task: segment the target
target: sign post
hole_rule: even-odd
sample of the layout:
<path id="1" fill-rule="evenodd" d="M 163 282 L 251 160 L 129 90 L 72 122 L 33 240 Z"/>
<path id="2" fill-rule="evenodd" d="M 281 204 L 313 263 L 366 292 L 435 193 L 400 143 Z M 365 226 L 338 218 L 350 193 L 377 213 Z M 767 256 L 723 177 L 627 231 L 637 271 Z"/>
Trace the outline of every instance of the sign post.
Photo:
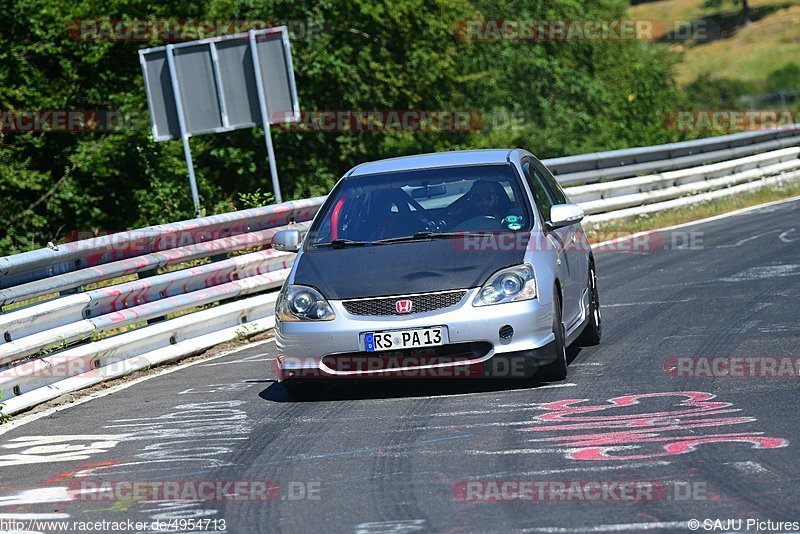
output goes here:
<path id="1" fill-rule="evenodd" d="M 181 138 L 188 170 L 192 198 L 196 213 L 200 213 L 200 202 L 189 142 L 190 136 L 208 133 L 219 133 L 261 125 L 264 129 L 271 178 L 276 201 L 283 202 L 270 128 L 271 124 L 296 121 L 300 116 L 287 27 L 277 27 L 139 50 L 154 135 L 156 142 Z"/>
<path id="2" fill-rule="evenodd" d="M 269 113 L 267 109 L 266 99 L 261 71 L 259 67 L 259 57 L 256 39 L 256 35 L 254 30 L 249 30 L 249 41 L 255 76 L 256 92 L 258 96 L 259 109 L 265 134 L 265 139 L 268 155 L 271 176 L 276 200 L 278 203 L 282 202 L 275 159 L 270 126 Z"/>
<path id="3" fill-rule="evenodd" d="M 189 141 L 189 134 L 186 129 L 185 120 L 178 82 L 175 72 L 173 45 L 167 45 L 166 50 L 166 55 L 172 90 L 175 100 L 175 104 L 180 133 L 189 175 L 190 188 L 195 212 L 195 217 L 201 217 L 199 195 L 194 170 Z"/>

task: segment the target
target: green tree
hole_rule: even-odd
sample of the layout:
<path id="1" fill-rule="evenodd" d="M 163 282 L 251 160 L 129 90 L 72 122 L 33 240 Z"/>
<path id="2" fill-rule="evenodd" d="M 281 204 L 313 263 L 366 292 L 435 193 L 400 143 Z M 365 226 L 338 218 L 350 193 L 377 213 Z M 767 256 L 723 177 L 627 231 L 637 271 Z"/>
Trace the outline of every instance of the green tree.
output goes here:
<path id="1" fill-rule="evenodd" d="M 1 0 L 6 20 L 0 38 L 0 110 L 115 110 L 131 117 L 124 128 L 106 133 L 0 132 L 0 219 L 5 223 L 0 235 L 0 255 L 38 247 L 81 233 L 120 230 L 192 217 L 193 213 L 181 143 L 153 141 L 137 50 L 164 42 L 75 39 L 75 20 L 162 19 L 298 20 L 316 23 L 318 30 L 292 36 L 292 51 L 301 107 L 305 110 L 422 110 L 467 111 L 486 117 L 505 118 L 473 131 L 308 132 L 277 128 L 273 134 L 282 189 L 287 199 L 325 194 L 347 168 L 367 160 L 454 148 L 522 145 L 545 157 L 666 142 L 674 138 L 664 125 L 665 115 L 677 105 L 675 87 L 670 73 L 674 59 L 666 49 L 647 43 L 620 40 L 567 42 L 481 41 L 466 39 L 459 31 L 465 21 L 491 19 L 618 19 L 626 17 L 627 3 L 623 0 L 555 0 L 551 2 L 468 0 L 231 0 L 150 2 L 146 0 Z M 228 211 L 253 202 L 253 191 L 272 191 L 262 131 L 256 128 L 192 138 L 191 142 L 201 199 L 206 214 Z"/>

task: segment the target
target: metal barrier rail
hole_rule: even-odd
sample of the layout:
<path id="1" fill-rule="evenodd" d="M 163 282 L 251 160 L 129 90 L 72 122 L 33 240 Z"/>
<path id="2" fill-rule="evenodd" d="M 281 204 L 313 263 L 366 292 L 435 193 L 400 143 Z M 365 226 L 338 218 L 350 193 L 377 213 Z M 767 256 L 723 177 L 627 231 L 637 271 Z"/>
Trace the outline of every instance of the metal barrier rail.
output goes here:
<path id="1" fill-rule="evenodd" d="M 573 201 L 579 203 L 589 215 L 612 212 L 616 210 L 649 204 L 728 187 L 793 171 L 800 168 L 800 147 L 793 147 L 771 152 L 704 166 L 652 175 L 619 180 L 611 182 L 569 188 L 565 191 Z"/>
<path id="2" fill-rule="evenodd" d="M 45 248 L 11 256 L 0 258 L 0 289 L 100 265 L 114 261 L 138 257 L 145 253 L 153 253 L 206 242 L 228 237 L 286 225 L 292 220 L 306 221 L 311 219 L 321 204 L 323 197 L 286 202 L 280 204 L 156 226 Z"/>
<path id="3" fill-rule="evenodd" d="M 544 162 L 565 186 L 613 179 L 645 173 L 665 171 L 705 164 L 800 144 L 800 127 L 794 125 L 776 129 L 741 133 L 668 144 L 572 156 L 550 159 Z"/>
<path id="4" fill-rule="evenodd" d="M 304 230 L 324 200 L 324 196 L 265 207 L 139 229 L 0 258 L 0 367 L 0 398 L 5 413 L 16 413 L 58 396 L 150 366 L 192 355 L 224 342 L 262 332 L 274 326 L 275 291 L 267 292 L 283 284 L 295 256 L 268 248 L 275 232 L 290 225 Z M 774 131 L 745 133 L 682 143 L 545 160 L 563 185 L 589 184 L 567 189 L 567 194 L 587 210 L 587 223 L 602 222 L 682 205 L 800 177 L 800 130 L 789 128 Z"/>

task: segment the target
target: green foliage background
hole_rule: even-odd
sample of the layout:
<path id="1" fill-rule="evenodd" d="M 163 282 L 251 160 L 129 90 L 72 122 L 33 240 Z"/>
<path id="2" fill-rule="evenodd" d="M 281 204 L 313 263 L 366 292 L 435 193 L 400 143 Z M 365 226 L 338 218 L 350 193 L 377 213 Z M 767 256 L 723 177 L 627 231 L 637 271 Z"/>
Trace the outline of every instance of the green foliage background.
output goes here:
<path id="1" fill-rule="evenodd" d="M 522 146 L 543 158 L 678 140 L 665 127 L 665 115 L 681 105 L 670 71 L 675 58 L 662 46 L 631 41 L 554 42 L 468 41 L 458 36 L 459 24 L 471 19 L 624 19 L 629 3 L 619 0 L 492 1 L 488 0 L 231 0 L 150 2 L 143 0 L 0 0 L 4 28 L 0 36 L 0 110 L 70 109 L 123 111 L 135 119 L 132 126 L 112 133 L 0 133 L 0 255 L 44 246 L 49 241 L 58 242 L 72 231 L 114 231 L 188 218 L 193 214 L 180 142 L 153 142 L 137 49 L 163 42 L 75 40 L 67 31 L 75 19 L 228 19 L 313 20 L 325 30 L 295 37 L 292 44 L 301 107 L 305 110 L 473 110 L 488 114 L 504 113 L 523 119 L 482 131 L 439 133 L 379 132 L 347 133 L 276 131 L 274 137 L 283 192 L 290 199 L 326 193 L 340 175 L 356 163 L 372 159 L 453 148 Z M 193 138 L 191 142 L 204 210 L 210 214 L 241 208 L 249 192 L 271 190 L 262 132 L 256 129 Z"/>

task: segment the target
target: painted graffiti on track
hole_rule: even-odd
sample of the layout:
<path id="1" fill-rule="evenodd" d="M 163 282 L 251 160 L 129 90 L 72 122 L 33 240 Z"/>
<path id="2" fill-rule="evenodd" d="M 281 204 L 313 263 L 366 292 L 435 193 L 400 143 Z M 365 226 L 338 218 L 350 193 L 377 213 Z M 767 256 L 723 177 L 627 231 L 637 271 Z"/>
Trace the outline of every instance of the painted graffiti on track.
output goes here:
<path id="1" fill-rule="evenodd" d="M 688 391 L 635 394 L 610 398 L 603 404 L 588 404 L 591 399 L 569 399 L 542 404 L 537 408 L 548 413 L 537 416 L 537 425 L 524 429 L 537 435 L 554 434 L 532 440 L 567 449 L 566 458 L 580 460 L 613 460 L 626 461 L 658 458 L 690 453 L 703 444 L 743 443 L 759 449 L 773 449 L 788 446 L 788 439 L 763 436 L 763 432 L 737 432 L 703 433 L 711 429 L 757 422 L 756 418 L 738 414 L 742 411 L 729 402 L 715 401 L 716 395 L 704 392 Z M 655 408 L 649 409 L 647 404 L 656 404 Z"/>

